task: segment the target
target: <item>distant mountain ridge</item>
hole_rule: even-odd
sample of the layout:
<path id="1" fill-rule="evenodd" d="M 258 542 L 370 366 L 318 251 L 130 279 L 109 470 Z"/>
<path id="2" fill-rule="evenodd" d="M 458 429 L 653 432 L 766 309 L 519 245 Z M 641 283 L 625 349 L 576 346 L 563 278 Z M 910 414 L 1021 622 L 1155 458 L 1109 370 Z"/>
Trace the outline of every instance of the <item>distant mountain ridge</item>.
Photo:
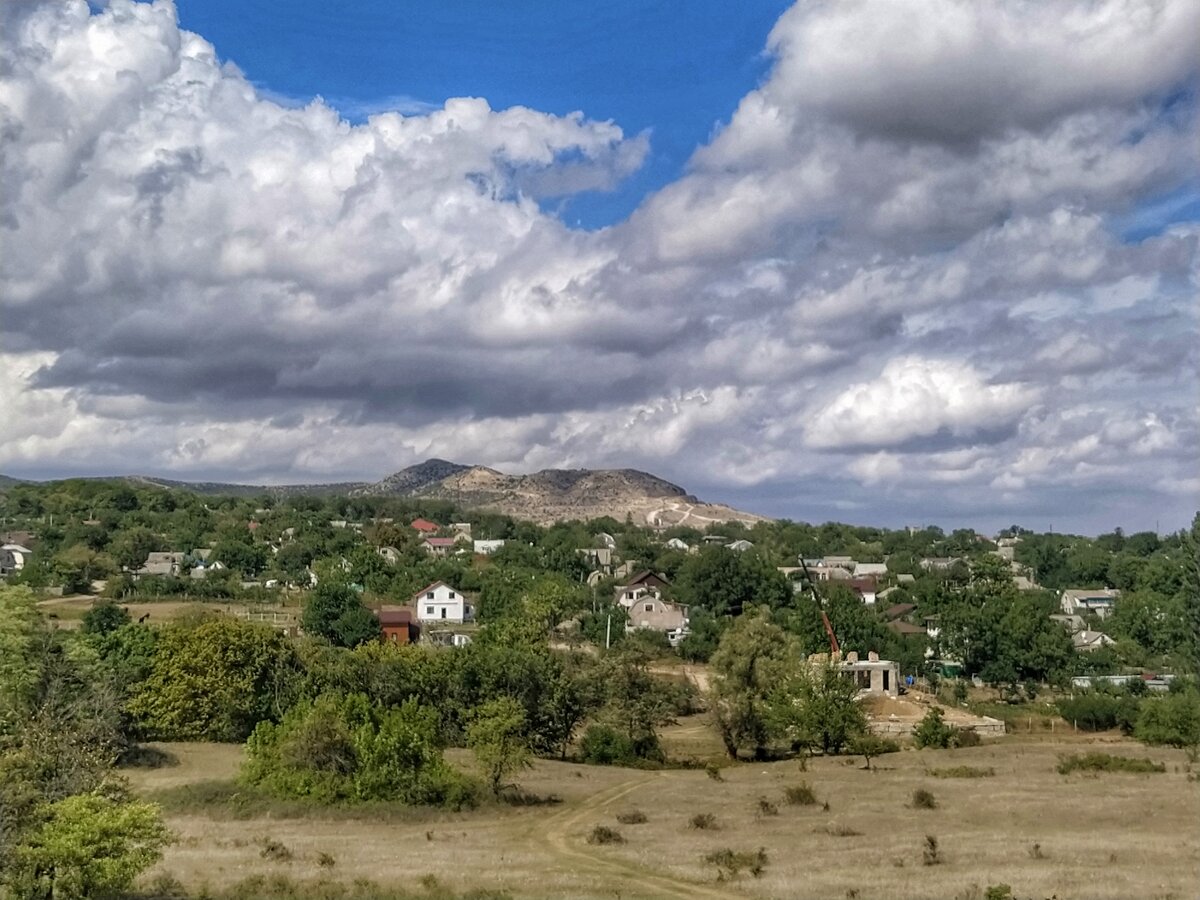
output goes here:
<path id="1" fill-rule="evenodd" d="M 207 495 L 253 496 L 263 494 L 274 496 L 327 495 L 422 497 L 450 501 L 464 508 L 486 509 L 542 524 L 571 519 L 591 519 L 609 516 L 621 521 L 631 516 L 635 523 L 661 527 L 682 523 L 702 528 L 715 522 L 736 521 L 751 523 L 766 518 L 725 506 L 702 502 L 681 487 L 649 473 L 633 469 L 548 469 L 526 475 L 509 475 L 487 467 L 466 465 L 433 458 L 393 473 L 377 482 L 352 482 L 263 486 L 214 482 L 191 482 L 144 476 L 118 476 L 114 478 L 134 486 L 180 489 Z M 0 488 L 22 482 L 0 474 Z"/>

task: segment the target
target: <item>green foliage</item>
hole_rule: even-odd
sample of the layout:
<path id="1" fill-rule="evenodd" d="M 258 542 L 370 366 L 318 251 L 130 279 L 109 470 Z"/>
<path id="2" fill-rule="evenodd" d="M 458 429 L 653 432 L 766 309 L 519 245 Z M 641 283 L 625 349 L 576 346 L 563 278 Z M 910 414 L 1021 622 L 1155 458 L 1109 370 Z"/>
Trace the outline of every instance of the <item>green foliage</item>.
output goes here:
<path id="1" fill-rule="evenodd" d="M 1137 739 L 1148 744 L 1188 748 L 1194 752 L 1200 748 L 1200 691 L 1192 688 L 1145 700 L 1142 704 L 1133 732 Z"/>
<path id="2" fill-rule="evenodd" d="M 619 831 L 608 826 L 600 825 L 595 825 L 587 839 L 588 844 L 601 845 L 623 844 L 626 841 Z"/>
<path id="3" fill-rule="evenodd" d="M 826 754 L 836 754 L 864 737 L 867 725 L 865 713 L 857 700 L 858 689 L 854 681 L 844 676 L 835 661 L 803 663 L 793 668 L 776 687 L 771 696 L 770 719 L 776 732 L 788 738 L 794 746 L 817 749 Z"/>
<path id="4" fill-rule="evenodd" d="M 151 672 L 128 705 L 143 730 L 165 740 L 243 741 L 260 721 L 277 718 L 289 703 L 291 686 L 298 672 L 294 648 L 274 629 L 221 616 L 215 616 L 173 624 L 161 630 Z"/>
<path id="5" fill-rule="evenodd" d="M 688 823 L 688 827 L 695 830 L 719 830 L 719 825 L 715 815 L 710 813 L 699 813 L 691 816 Z"/>
<path id="6" fill-rule="evenodd" d="M 381 710 L 361 694 L 345 696 L 322 695 L 312 702 L 300 702 L 277 725 L 262 721 L 247 741 L 242 780 L 277 797 L 308 798 L 320 803 L 346 801 L 391 800 L 408 804 L 460 806 L 473 805 L 475 799 L 470 783 L 450 769 L 441 756 L 436 712 L 409 699 L 395 709 Z"/>
<path id="7" fill-rule="evenodd" d="M 739 750 L 750 749 L 756 758 L 764 758 L 777 726 L 773 723 L 771 698 L 780 683 L 794 667 L 797 651 L 795 639 L 771 622 L 766 608 L 740 616 L 723 635 L 718 649 L 712 658 L 712 707 L 722 740 L 731 759 L 736 759 Z"/>
<path id="8" fill-rule="evenodd" d="M 853 738 L 849 743 L 848 748 L 849 752 L 864 756 L 868 770 L 871 759 L 878 756 L 899 751 L 901 746 L 894 740 L 877 735 L 867 731 Z"/>
<path id="9" fill-rule="evenodd" d="M 131 620 L 128 611 L 109 600 L 101 600 L 94 603 L 92 608 L 85 614 L 82 621 L 81 630 L 86 634 L 106 635 L 126 625 L 130 624 Z"/>
<path id="10" fill-rule="evenodd" d="M 1119 728 L 1126 734 L 1132 733 L 1139 714 L 1141 700 L 1127 691 L 1101 690 L 1089 690 L 1058 701 L 1057 708 L 1063 719 L 1086 731 L 1100 731 Z"/>
<path id="11" fill-rule="evenodd" d="M 137 876 L 160 858 L 162 849 L 171 839 L 156 807 L 107 792 L 96 791 L 72 796 L 42 806 L 36 811 L 37 824 L 23 835 L 3 869 L 3 876 L 15 898 L 52 898 L 66 900 L 117 896 L 128 890 Z"/>
<path id="12" fill-rule="evenodd" d="M 305 605 L 301 620 L 301 626 L 307 634 L 320 636 L 338 646 L 353 647 L 378 638 L 381 632 L 377 618 L 363 604 L 358 592 L 346 584 L 324 579 L 313 592 Z"/>
<path id="13" fill-rule="evenodd" d="M 931 791 L 923 788 L 918 788 L 913 791 L 911 802 L 911 807 L 915 809 L 936 809 L 938 805 L 935 797 Z"/>
<path id="14" fill-rule="evenodd" d="M 675 589 L 680 599 L 695 608 L 705 610 L 714 615 L 739 615 L 751 605 L 764 605 L 775 609 L 791 602 L 792 592 L 787 580 L 770 564 L 753 553 L 739 553 L 720 546 L 707 546 L 694 556 L 689 556 L 681 566 L 675 584 Z"/>
<path id="15" fill-rule="evenodd" d="M 1102 752 L 1089 752 L 1082 754 L 1077 754 L 1061 758 L 1056 768 L 1059 774 L 1069 774 L 1076 771 L 1089 772 L 1113 772 L 1145 774 L 1166 772 L 1165 764 L 1155 762 L 1147 758 L 1138 759 L 1113 755 Z"/>
<path id="16" fill-rule="evenodd" d="M 988 767 L 957 766 L 953 767 L 930 769 L 926 769 L 926 775 L 939 778 L 976 778 L 991 777 L 996 774 L 994 768 Z"/>
<path id="17" fill-rule="evenodd" d="M 728 879 L 736 877 L 744 870 L 749 872 L 755 879 L 762 875 L 768 862 L 768 857 L 764 847 L 754 851 L 736 852 L 729 848 L 723 848 L 705 855 L 703 861 L 718 868 L 718 880 L 722 881 Z"/>
<path id="18" fill-rule="evenodd" d="M 944 715 L 941 707 L 931 707 L 913 731 L 914 744 L 919 748 L 928 748 L 942 749 L 950 747 L 955 734 L 955 729 L 944 721 Z"/>
<path id="19" fill-rule="evenodd" d="M 784 793 L 786 802 L 791 805 L 810 806 L 816 805 L 819 802 L 814 790 L 806 781 L 800 784 L 786 787 Z"/>
<path id="20" fill-rule="evenodd" d="M 525 729 L 526 725 L 524 708 L 512 697 L 502 697 L 486 703 L 474 710 L 467 731 L 467 743 L 483 771 L 494 796 L 499 797 L 506 778 L 518 771 L 531 765 L 531 754 Z"/>

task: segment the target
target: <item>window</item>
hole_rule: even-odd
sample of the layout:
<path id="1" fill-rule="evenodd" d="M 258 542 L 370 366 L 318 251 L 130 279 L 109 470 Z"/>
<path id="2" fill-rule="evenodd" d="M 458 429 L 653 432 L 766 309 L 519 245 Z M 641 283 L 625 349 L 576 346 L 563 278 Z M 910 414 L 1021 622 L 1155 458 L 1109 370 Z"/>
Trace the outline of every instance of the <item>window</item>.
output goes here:
<path id="1" fill-rule="evenodd" d="M 429 615 L 433 615 L 434 613 L 434 607 L 432 606 L 427 606 L 426 609 L 426 614 Z"/>
<path id="2" fill-rule="evenodd" d="M 654 608 L 653 603 L 646 603 L 644 606 L 644 612 L 652 612 Z"/>
<path id="3" fill-rule="evenodd" d="M 448 595 L 449 599 L 455 599 L 455 593 L 451 590 Z"/>
<path id="4" fill-rule="evenodd" d="M 447 618 L 447 610 L 444 606 L 441 610 L 441 616 L 439 616 L 443 619 Z"/>
<path id="5" fill-rule="evenodd" d="M 430 591 L 431 592 L 427 592 L 426 597 L 427 600 L 433 600 L 434 598 L 434 592 Z"/>

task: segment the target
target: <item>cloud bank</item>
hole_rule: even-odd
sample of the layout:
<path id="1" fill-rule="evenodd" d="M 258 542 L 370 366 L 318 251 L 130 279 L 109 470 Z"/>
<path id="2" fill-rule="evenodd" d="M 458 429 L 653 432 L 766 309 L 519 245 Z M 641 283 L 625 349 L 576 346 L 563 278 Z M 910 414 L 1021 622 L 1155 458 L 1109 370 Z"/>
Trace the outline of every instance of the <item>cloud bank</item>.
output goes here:
<path id="1" fill-rule="evenodd" d="M 1169 195 L 1199 191 L 1200 6 L 1187 0 L 1014 3 L 896 0 L 799 3 L 782 16 L 766 42 L 774 67 L 673 183 L 647 198 L 628 220 L 595 233 L 571 230 L 550 211 L 549 199 L 613 186 L 642 165 L 652 138 L 624 133 L 619 124 L 458 98 L 424 114 L 378 113 L 353 126 L 319 100 L 298 109 L 261 94 L 203 38 L 180 29 L 172 4 L 115 2 L 94 14 L 85 3 L 6 4 L 0 12 L 0 400 L 0 472 L 129 471 L 266 480 L 370 478 L 433 454 L 514 469 L 577 465 L 644 466 L 718 498 L 731 494 L 768 513 L 818 519 L 846 509 L 862 520 L 1029 521 L 1069 494 L 1077 527 L 1110 527 L 1149 507 L 1181 521 L 1197 505 L 1199 225 L 1176 222 L 1133 242 L 1115 224 Z"/>

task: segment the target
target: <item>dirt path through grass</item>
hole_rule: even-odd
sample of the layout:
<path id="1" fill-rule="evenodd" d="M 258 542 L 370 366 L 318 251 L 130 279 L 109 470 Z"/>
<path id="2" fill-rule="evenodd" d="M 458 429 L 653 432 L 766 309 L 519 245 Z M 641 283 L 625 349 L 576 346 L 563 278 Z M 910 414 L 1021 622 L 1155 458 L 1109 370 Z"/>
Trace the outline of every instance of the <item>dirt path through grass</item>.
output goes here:
<path id="1" fill-rule="evenodd" d="M 586 844 L 586 837 L 578 832 L 581 826 L 586 830 L 589 822 L 603 815 L 618 801 L 665 774 L 661 773 L 631 779 L 591 795 L 579 805 L 562 810 L 539 823 L 537 831 L 545 840 L 545 845 L 577 868 L 585 868 L 604 880 L 604 885 L 619 883 L 622 889 L 617 896 L 626 896 L 625 890 L 634 890 L 638 896 L 691 898 L 702 897 L 725 900 L 742 896 L 724 891 L 715 887 L 656 874 L 605 854 L 603 850 Z"/>

